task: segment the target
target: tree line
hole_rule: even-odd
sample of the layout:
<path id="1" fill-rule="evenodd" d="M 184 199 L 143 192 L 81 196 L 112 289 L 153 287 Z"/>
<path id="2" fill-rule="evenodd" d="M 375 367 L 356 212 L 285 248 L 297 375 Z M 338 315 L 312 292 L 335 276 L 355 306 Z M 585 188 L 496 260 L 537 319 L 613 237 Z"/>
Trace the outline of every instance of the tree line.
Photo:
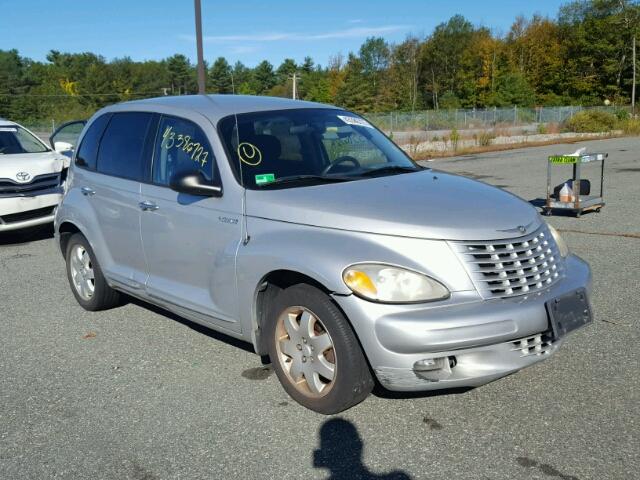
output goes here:
<path id="1" fill-rule="evenodd" d="M 437 26 L 426 38 L 410 35 L 401 43 L 390 43 L 379 37 L 367 38 L 357 52 L 334 55 L 325 66 L 315 64 L 310 56 L 299 63 L 287 57 L 277 68 L 265 60 L 252 69 L 239 61 L 232 65 L 222 56 L 207 65 L 207 92 L 265 95 L 292 97 L 293 75 L 297 77 L 297 98 L 339 105 L 363 113 L 430 109 L 572 105 L 629 104 L 632 95 L 633 67 L 632 43 L 640 32 L 640 0 L 580 0 L 564 4 L 555 18 L 539 16 L 516 18 L 507 34 L 497 35 L 487 27 L 474 25 L 460 14 Z M 159 61 L 134 61 L 126 56 L 109 61 L 94 53 L 72 54 L 51 50 L 43 63 L 21 56 L 17 50 L 0 50 L 0 116 L 25 121 L 49 118 L 60 120 L 87 116 L 104 105 L 138 98 L 195 93 L 197 89 L 196 68 L 185 55 L 177 54 Z"/>

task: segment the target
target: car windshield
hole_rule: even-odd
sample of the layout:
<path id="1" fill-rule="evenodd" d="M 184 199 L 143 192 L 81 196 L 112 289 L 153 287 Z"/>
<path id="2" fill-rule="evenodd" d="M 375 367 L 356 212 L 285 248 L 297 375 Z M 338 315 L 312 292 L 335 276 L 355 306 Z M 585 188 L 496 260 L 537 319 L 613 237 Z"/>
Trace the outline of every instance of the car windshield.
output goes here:
<path id="1" fill-rule="evenodd" d="M 16 126 L 0 126 L 0 155 L 32 153 L 43 153 L 49 150 L 42 142 L 24 128 Z"/>
<path id="2" fill-rule="evenodd" d="M 275 188 L 288 188 L 312 184 L 330 183 L 411 172 L 421 169 L 398 147 L 383 134 L 364 119 L 355 114 L 343 110 L 318 108 L 320 109 L 297 109 L 249 113 L 226 117 L 220 122 L 219 131 L 231 160 L 231 165 L 238 180 L 248 189 Z"/>

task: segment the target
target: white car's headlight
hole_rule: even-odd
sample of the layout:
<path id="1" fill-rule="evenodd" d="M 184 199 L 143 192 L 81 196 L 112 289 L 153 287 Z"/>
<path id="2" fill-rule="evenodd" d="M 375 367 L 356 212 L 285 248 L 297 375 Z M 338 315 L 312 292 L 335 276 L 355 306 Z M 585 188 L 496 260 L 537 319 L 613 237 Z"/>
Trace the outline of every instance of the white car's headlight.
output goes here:
<path id="1" fill-rule="evenodd" d="M 564 258 L 569 254 L 569 249 L 566 243 L 561 236 L 557 230 L 551 225 L 547 224 L 550 231 L 558 247 L 560 255 Z"/>
<path id="2" fill-rule="evenodd" d="M 344 270 L 343 279 L 346 285 L 356 294 L 368 300 L 385 303 L 411 303 L 431 301 L 444 299 L 449 297 L 449 290 L 439 282 L 425 275 L 402 268 L 383 264 L 366 263 L 353 265 Z"/>

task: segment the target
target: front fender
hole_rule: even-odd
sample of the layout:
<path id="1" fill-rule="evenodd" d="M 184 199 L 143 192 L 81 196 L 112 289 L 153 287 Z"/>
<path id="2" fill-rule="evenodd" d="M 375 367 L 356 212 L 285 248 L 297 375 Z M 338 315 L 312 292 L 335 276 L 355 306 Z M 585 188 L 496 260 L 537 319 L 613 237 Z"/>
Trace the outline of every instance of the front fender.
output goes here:
<path id="1" fill-rule="evenodd" d="M 409 268 L 426 274 L 440 280 L 451 292 L 475 290 L 466 272 L 455 254 L 444 241 L 429 240 L 354 232 L 296 224 L 249 217 L 246 222 L 251 241 L 239 247 L 237 259 L 237 277 L 241 318 L 243 323 L 243 331 L 254 332 L 257 326 L 256 302 L 257 292 L 264 278 L 271 272 L 279 270 L 290 270 L 310 277 L 334 294 L 347 295 L 352 294 L 342 280 L 342 272 L 349 265 L 362 262 L 382 262 Z"/>

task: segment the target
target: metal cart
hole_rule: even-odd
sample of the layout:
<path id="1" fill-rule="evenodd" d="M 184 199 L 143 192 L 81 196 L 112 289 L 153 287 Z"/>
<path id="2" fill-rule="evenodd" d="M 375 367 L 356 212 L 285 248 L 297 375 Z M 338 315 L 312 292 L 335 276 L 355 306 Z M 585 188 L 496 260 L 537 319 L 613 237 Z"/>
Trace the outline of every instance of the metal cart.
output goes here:
<path id="1" fill-rule="evenodd" d="M 548 157 L 547 180 L 547 192 L 546 203 L 543 209 L 544 215 L 551 215 L 553 209 L 572 211 L 576 217 L 580 217 L 583 212 L 590 211 L 594 211 L 599 212 L 605 204 L 603 200 L 603 192 L 605 159 L 609 157 L 607 153 L 583 153 L 578 155 L 556 155 Z M 552 186 L 552 166 L 556 165 L 572 165 L 573 172 L 572 179 L 574 194 L 574 201 L 570 202 L 561 202 L 558 192 L 562 184 L 554 189 Z M 600 179 L 600 191 L 599 195 L 591 195 L 590 182 L 582 180 L 582 165 L 596 162 L 601 162 Z"/>

